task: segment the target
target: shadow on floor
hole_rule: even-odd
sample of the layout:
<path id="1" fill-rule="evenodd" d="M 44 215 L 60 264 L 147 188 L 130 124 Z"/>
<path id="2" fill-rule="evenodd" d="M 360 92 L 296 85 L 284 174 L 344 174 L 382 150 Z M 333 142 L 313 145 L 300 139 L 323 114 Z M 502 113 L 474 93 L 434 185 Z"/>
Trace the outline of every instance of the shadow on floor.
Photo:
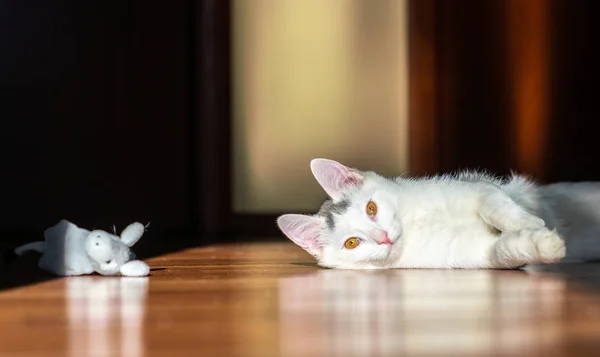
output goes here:
<path id="1" fill-rule="evenodd" d="M 551 274 L 555 276 L 564 278 L 569 284 L 581 285 L 594 290 L 600 294 L 600 262 L 587 262 L 585 263 L 565 263 L 542 265 L 538 265 L 527 267 L 524 270 L 536 273 L 540 272 L 546 274 Z"/>

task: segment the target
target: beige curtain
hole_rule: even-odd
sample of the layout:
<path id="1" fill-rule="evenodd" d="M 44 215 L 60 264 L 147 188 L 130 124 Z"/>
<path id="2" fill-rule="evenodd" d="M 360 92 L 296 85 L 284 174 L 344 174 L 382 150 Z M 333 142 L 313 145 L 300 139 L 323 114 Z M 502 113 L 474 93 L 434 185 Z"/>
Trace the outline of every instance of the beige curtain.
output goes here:
<path id="1" fill-rule="evenodd" d="M 388 174 L 400 174 L 407 169 L 407 48 L 406 0 L 380 0 L 374 1 L 352 0 L 236 0 L 233 7 L 234 37 L 234 131 L 234 210 L 238 213 L 260 213 L 315 210 L 325 197 L 309 171 L 309 161 L 317 156 L 341 161 L 347 164 Z"/>

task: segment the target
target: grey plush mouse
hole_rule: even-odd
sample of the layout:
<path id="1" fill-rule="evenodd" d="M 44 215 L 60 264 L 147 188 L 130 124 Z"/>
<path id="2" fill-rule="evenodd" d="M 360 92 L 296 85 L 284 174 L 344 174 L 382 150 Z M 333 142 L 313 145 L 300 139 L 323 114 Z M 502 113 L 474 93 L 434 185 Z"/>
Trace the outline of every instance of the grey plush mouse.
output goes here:
<path id="1" fill-rule="evenodd" d="M 26 244 L 15 249 L 14 253 L 19 256 L 28 251 L 36 251 L 43 254 L 37 265 L 42 269 L 52 274 L 62 276 L 70 276 L 97 273 L 103 275 L 143 276 L 149 275 L 149 266 L 141 260 L 135 260 L 135 255 L 130 249 L 141 237 L 147 227 L 137 222 L 129 225 L 122 232 L 120 237 L 102 230 L 95 230 L 91 231 L 81 228 L 66 220 L 61 220 L 59 223 L 45 230 L 44 234 L 45 240 Z"/>

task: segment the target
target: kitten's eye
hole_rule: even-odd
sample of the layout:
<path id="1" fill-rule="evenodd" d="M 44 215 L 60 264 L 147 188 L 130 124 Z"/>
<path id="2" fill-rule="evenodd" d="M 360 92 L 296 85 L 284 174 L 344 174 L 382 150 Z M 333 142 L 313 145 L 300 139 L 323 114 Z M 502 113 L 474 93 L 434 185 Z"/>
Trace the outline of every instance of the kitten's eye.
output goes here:
<path id="1" fill-rule="evenodd" d="M 377 213 L 377 205 L 372 201 L 371 201 L 367 204 L 366 211 L 369 216 L 375 216 Z"/>
<path id="2" fill-rule="evenodd" d="M 344 246 L 348 249 L 352 249 L 356 248 L 359 244 L 359 239 L 353 237 L 346 240 Z"/>

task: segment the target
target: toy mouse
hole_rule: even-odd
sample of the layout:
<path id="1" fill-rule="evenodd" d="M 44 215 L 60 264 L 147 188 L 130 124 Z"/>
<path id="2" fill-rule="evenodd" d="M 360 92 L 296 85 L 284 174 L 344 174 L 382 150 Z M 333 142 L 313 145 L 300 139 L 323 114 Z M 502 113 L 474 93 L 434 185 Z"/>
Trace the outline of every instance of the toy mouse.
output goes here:
<path id="1" fill-rule="evenodd" d="M 36 251 L 43 254 L 37 265 L 42 269 L 52 274 L 62 276 L 70 276 L 97 273 L 103 275 L 146 276 L 149 272 L 149 266 L 141 260 L 135 260 L 135 255 L 130 249 L 142 236 L 146 227 L 142 224 L 137 222 L 129 225 L 122 232 L 120 237 L 101 230 L 88 231 L 66 220 L 62 220 L 57 224 L 44 231 L 45 241 L 28 243 L 13 250 L 18 257 L 28 251 Z"/>

